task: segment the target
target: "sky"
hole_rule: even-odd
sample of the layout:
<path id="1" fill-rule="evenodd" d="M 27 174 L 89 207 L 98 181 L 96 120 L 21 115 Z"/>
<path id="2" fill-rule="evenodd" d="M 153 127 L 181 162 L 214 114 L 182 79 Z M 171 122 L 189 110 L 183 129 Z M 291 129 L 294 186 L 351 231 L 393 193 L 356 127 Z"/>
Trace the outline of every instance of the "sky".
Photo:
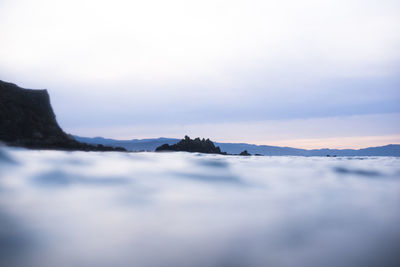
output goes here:
<path id="1" fill-rule="evenodd" d="M 315 0 L 245 1 L 223 0 L 183 1 L 149 0 L 145 1 L 97 0 L 0 0 L 0 80 L 11 82 L 25 88 L 48 89 L 59 124 L 68 133 L 89 137 L 100 136 L 119 139 L 198 136 L 221 142 L 239 142 L 308 148 L 356 148 L 400 142 L 400 0 Z"/>

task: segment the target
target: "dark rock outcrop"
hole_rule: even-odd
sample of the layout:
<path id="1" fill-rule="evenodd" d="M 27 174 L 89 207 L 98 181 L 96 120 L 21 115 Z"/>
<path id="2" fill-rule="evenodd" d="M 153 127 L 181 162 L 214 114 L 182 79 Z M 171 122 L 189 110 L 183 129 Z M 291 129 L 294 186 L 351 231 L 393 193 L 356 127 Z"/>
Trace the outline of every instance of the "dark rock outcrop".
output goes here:
<path id="1" fill-rule="evenodd" d="M 6 144 L 12 146 L 18 146 L 30 148 L 47 149 L 79 150 L 90 151 L 127 151 L 123 148 L 116 148 L 99 145 L 96 146 L 78 142 L 72 136 L 65 133 L 58 124 L 54 113 L 50 103 L 50 99 L 47 90 L 34 90 L 21 88 L 14 84 L 0 81 L 0 140 Z"/>
<path id="2" fill-rule="evenodd" d="M 247 150 L 245 150 L 243 151 L 238 155 L 243 156 L 251 156 L 250 152 L 249 154 Z"/>
<path id="3" fill-rule="evenodd" d="M 226 154 L 225 152 L 221 152 L 220 148 L 215 146 L 213 142 L 208 139 L 201 139 L 199 138 L 191 139 L 187 136 L 185 136 L 185 138 L 180 141 L 176 144 L 171 145 L 165 144 L 158 147 L 154 150 L 158 152 L 163 151 L 178 151 L 195 152 L 213 154 Z"/>

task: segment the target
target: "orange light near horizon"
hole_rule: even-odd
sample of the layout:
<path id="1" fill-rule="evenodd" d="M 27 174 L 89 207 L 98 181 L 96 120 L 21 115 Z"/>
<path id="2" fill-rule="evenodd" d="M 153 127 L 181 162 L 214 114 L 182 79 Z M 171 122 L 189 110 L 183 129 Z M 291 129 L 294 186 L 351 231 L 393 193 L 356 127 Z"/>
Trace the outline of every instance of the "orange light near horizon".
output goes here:
<path id="1" fill-rule="evenodd" d="M 391 135 L 389 136 L 359 136 L 351 137 L 329 138 L 300 139 L 280 140 L 255 142 L 256 144 L 261 145 L 283 146 L 299 148 L 308 149 L 319 149 L 323 148 L 338 149 L 359 149 L 369 147 L 382 146 L 390 144 L 400 144 L 400 135 Z"/>

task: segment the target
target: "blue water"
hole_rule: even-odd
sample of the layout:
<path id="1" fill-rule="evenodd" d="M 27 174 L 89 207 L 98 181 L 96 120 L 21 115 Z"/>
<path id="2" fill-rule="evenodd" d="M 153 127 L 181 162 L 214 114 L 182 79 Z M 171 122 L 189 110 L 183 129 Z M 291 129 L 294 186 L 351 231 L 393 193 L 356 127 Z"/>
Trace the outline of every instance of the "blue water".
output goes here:
<path id="1" fill-rule="evenodd" d="M 164 266 L 228 266 L 270 267 L 349 266 L 400 266 L 400 159 L 388 157 L 352 157 L 348 158 L 300 157 L 248 157 L 177 153 L 144 153 L 35 151 L 2 148 L 0 152 L 0 266 L 47 267 Z"/>

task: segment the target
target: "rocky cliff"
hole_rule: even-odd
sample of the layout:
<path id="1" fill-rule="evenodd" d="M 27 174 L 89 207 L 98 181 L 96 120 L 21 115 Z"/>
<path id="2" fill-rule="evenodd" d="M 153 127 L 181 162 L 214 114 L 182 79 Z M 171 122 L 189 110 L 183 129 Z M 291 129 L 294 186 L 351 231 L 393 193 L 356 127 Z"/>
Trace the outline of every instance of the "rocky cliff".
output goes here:
<path id="1" fill-rule="evenodd" d="M 0 81 L 0 141 L 12 146 L 19 146 L 31 148 L 60 149 L 73 150 L 79 150 L 110 151 L 115 150 L 122 151 L 126 149 L 108 147 L 101 145 L 96 146 L 78 142 L 72 136 L 65 133 L 58 124 L 54 113 L 50 103 L 50 99 L 47 90 L 34 90 L 21 88 L 14 84 Z"/>

